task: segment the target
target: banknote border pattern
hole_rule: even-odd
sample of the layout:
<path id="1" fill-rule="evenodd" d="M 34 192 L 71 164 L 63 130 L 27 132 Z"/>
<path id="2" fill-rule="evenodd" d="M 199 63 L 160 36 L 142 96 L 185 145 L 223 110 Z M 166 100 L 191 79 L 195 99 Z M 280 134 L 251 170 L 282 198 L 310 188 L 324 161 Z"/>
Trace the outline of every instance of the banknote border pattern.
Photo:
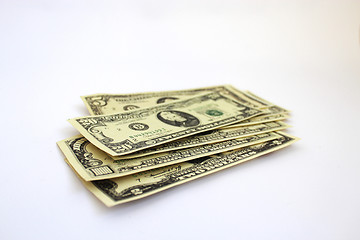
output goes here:
<path id="1" fill-rule="evenodd" d="M 104 125 L 104 122 L 111 122 L 121 118 L 133 117 L 134 115 L 145 116 L 167 109 L 168 110 L 170 105 L 160 105 L 155 107 L 134 111 L 130 113 L 124 113 L 100 116 L 98 117 L 93 117 L 89 120 L 81 118 L 76 120 L 83 128 L 106 147 L 116 153 L 123 153 L 131 150 L 153 145 L 166 141 L 168 141 L 168 137 L 173 137 L 176 133 L 177 137 L 201 130 L 202 131 L 206 131 L 206 129 L 211 129 L 221 124 L 230 124 L 233 122 L 237 122 L 254 114 L 260 114 L 262 111 L 249 107 L 224 96 L 218 92 L 213 92 L 199 97 L 172 103 L 170 109 L 187 106 L 197 102 L 201 102 L 210 99 L 217 100 L 222 98 L 226 101 L 231 102 L 242 107 L 241 114 L 236 115 L 235 117 L 231 117 L 215 122 L 199 126 L 189 127 L 183 130 L 153 139 L 150 141 L 141 141 L 137 143 L 133 143 L 127 139 L 123 141 L 115 143 L 111 143 L 112 139 L 107 137 L 101 132 L 97 132 L 97 135 L 92 134 L 94 127 Z M 132 148 L 122 148 L 126 145 Z M 101 139 L 97 136 L 101 136 Z"/>
<path id="2" fill-rule="evenodd" d="M 181 158 L 185 155 L 186 156 L 196 156 L 196 154 L 207 153 L 211 152 L 211 150 L 217 150 L 227 148 L 238 145 L 242 143 L 243 144 L 251 142 L 256 141 L 273 136 L 269 131 L 268 133 L 264 133 L 246 137 L 238 139 L 233 139 L 216 143 L 202 145 L 187 149 L 183 149 L 176 151 L 170 152 L 170 154 L 153 158 L 146 160 L 141 161 L 138 164 L 124 167 L 121 167 L 117 169 L 120 172 L 124 172 L 137 170 L 143 168 L 160 164 L 173 161 L 177 159 Z M 118 161 L 123 161 L 121 160 L 115 160 Z"/>
<path id="3" fill-rule="evenodd" d="M 76 158 L 86 170 L 87 169 L 94 167 L 98 167 L 104 164 L 103 163 L 100 159 L 93 158 L 93 154 L 89 152 L 86 150 L 86 146 L 90 143 L 86 138 L 82 137 L 78 137 L 78 138 L 71 140 L 66 140 L 65 143 L 71 150 L 76 157 Z M 79 145 L 76 148 L 75 145 Z"/>
<path id="4" fill-rule="evenodd" d="M 101 107 L 107 106 L 109 98 L 138 98 L 145 99 L 153 97 L 163 97 L 177 95 L 191 96 L 193 94 L 210 91 L 218 91 L 223 93 L 228 94 L 236 100 L 242 103 L 251 107 L 255 107 L 249 102 L 245 100 L 231 90 L 224 86 L 216 86 L 214 87 L 204 88 L 179 91 L 160 92 L 150 93 L 126 94 L 102 94 L 104 95 L 99 94 L 95 96 L 85 96 L 84 98 L 86 102 L 90 107 L 92 111 L 92 115 L 100 115 L 105 114 L 101 111 Z"/>
<path id="5" fill-rule="evenodd" d="M 244 148 L 240 150 L 236 150 L 226 155 L 219 154 L 214 157 L 204 158 L 204 161 L 200 162 L 189 168 L 184 169 L 177 173 L 170 173 L 167 177 L 156 183 L 146 184 L 141 184 L 125 189 L 120 192 L 116 191 L 118 185 L 110 179 L 93 181 L 92 184 L 115 202 L 125 200 L 138 195 L 147 193 L 160 188 L 192 177 L 195 175 L 202 175 L 217 168 L 221 168 L 225 165 L 231 164 L 253 155 L 263 152 L 276 146 L 281 145 L 293 140 L 293 138 L 278 133 L 283 137 L 262 143 Z"/>
<path id="6" fill-rule="evenodd" d="M 258 128 L 253 129 L 248 126 L 246 127 L 240 127 L 240 129 L 235 129 L 232 131 L 224 132 L 220 129 L 209 130 L 209 132 L 203 132 L 188 138 L 179 139 L 178 141 L 169 142 L 162 145 L 156 146 L 153 148 L 140 150 L 139 153 L 143 154 L 150 153 L 154 153 L 157 151 L 172 150 L 171 148 L 181 147 L 180 150 L 185 146 L 192 145 L 201 142 L 211 141 L 215 139 L 218 141 L 223 141 L 229 138 L 229 140 L 233 138 L 240 137 L 245 137 L 242 135 L 253 134 L 258 134 L 262 131 L 275 131 L 274 128 L 282 127 L 284 123 L 280 123 L 275 121 L 273 122 L 269 122 L 257 124 L 261 127 L 257 127 L 257 125 L 253 125 Z M 199 138 L 194 140 L 194 136 Z M 201 145 L 203 144 L 198 144 Z M 197 146 L 199 145 L 194 145 Z"/>

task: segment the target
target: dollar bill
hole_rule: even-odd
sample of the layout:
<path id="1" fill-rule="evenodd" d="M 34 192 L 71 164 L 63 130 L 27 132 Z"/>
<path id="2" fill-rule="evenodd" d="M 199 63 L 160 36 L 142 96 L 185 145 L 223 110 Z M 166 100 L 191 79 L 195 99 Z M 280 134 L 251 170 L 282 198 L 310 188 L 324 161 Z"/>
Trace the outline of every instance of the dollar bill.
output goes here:
<path id="1" fill-rule="evenodd" d="M 283 113 L 289 113 L 290 111 L 286 109 L 276 105 L 260 97 L 249 91 L 243 91 L 245 92 L 241 92 L 247 97 L 247 99 L 253 100 L 252 101 L 255 105 L 257 104 L 261 105 L 266 106 L 266 110 L 267 109 L 272 113 L 270 114 Z"/>
<path id="2" fill-rule="evenodd" d="M 195 147 L 166 152 L 147 156 L 129 159 L 119 159 L 110 156 L 97 148 L 86 139 L 80 135 L 75 137 L 58 142 L 59 147 L 63 152 L 71 165 L 82 178 L 87 181 L 106 179 L 128 175 L 147 170 L 161 167 L 202 157 L 212 155 L 218 153 L 235 149 L 273 139 L 279 136 L 275 133 L 270 132 L 241 138 L 239 138 L 216 143 L 203 145 Z"/>
<path id="3" fill-rule="evenodd" d="M 291 126 L 279 121 L 277 122 L 272 122 L 241 127 L 234 127 L 227 129 L 218 129 L 212 130 L 188 137 L 177 140 L 157 146 L 152 148 L 141 150 L 132 154 L 128 154 L 123 156 L 118 156 L 117 159 L 123 159 L 136 158 L 159 153 L 176 150 L 208 144 L 219 142 L 227 140 L 259 134 L 268 132 L 273 131 L 277 131 L 285 129 Z"/>
<path id="4" fill-rule="evenodd" d="M 222 129 L 232 128 L 237 127 L 242 127 L 247 126 L 260 124 L 277 121 L 280 121 L 288 119 L 290 116 L 286 113 L 278 113 L 276 114 L 263 114 L 259 116 L 253 117 L 249 119 L 241 121 L 241 122 L 222 127 Z"/>
<path id="5" fill-rule="evenodd" d="M 283 148 L 297 141 L 297 138 L 281 132 L 278 138 L 262 143 L 223 153 L 176 164 L 161 168 L 151 170 L 128 176 L 111 179 L 88 182 L 83 182 L 88 189 L 100 200 L 109 207 L 131 201 L 143 198 L 167 189 L 187 182 L 216 172 L 236 165 L 263 155 Z"/>
<path id="6" fill-rule="evenodd" d="M 219 91 L 225 94 L 229 97 L 241 103 L 249 106 L 255 108 L 263 106 L 264 105 L 252 100 L 251 100 L 243 93 L 237 91 L 230 85 L 222 85 L 218 86 L 184 90 L 178 91 L 174 91 L 154 92 L 130 94 L 96 94 L 84 96 L 81 97 L 91 115 L 101 115 L 118 113 L 151 107 L 161 104 L 182 100 L 196 96 L 202 95 L 208 93 L 219 92 Z"/>
<path id="7" fill-rule="evenodd" d="M 97 147 L 113 156 L 118 156 L 127 154 L 185 137 L 224 126 L 240 122 L 255 116 L 260 115 L 262 111 L 237 102 L 219 92 L 212 93 L 198 96 L 184 100 L 129 112 L 109 115 L 92 116 L 70 119 L 69 122 L 86 138 Z"/>
<path id="8" fill-rule="evenodd" d="M 192 97 L 196 95 L 218 91 L 227 92 L 228 96 L 242 103 L 251 107 L 266 110 L 266 113 L 264 113 L 259 116 L 251 118 L 238 124 L 230 125 L 235 127 L 282 120 L 289 118 L 288 111 L 265 100 L 248 91 L 241 91 L 230 85 L 223 85 L 221 86 L 209 87 L 179 91 L 154 92 L 131 94 L 96 94 L 84 96 L 81 97 L 90 113 L 92 115 L 111 114 L 139 109 L 165 103 L 171 101 L 175 101 Z"/>

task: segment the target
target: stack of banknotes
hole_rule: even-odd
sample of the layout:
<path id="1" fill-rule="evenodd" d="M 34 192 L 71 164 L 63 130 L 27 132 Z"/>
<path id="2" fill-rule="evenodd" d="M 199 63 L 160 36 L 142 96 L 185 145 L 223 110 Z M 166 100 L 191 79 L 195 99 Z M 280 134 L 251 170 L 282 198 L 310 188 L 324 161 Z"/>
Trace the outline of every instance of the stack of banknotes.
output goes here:
<path id="1" fill-rule="evenodd" d="M 289 117 L 289 111 L 265 100 L 248 91 L 241 91 L 229 85 L 175 91 L 129 94 L 98 94 L 81 97 L 92 116 L 74 118 L 68 121 L 82 134 L 57 142 L 66 159 L 65 160 L 72 168 L 91 192 L 108 206 L 112 206 L 142 198 L 172 187 L 221 170 L 286 147 L 299 139 L 282 131 L 290 126 L 282 122 Z"/>

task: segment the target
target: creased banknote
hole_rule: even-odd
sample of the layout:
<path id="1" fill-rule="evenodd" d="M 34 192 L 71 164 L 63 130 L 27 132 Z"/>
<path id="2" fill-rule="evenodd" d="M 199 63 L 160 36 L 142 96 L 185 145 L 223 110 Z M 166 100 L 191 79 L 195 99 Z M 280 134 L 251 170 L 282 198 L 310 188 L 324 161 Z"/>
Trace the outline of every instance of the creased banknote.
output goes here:
<path id="1" fill-rule="evenodd" d="M 217 86 L 194 89 L 190 89 L 179 91 L 153 92 L 146 93 L 126 94 L 96 94 L 84 96 L 81 97 L 89 111 L 91 115 L 111 114 L 135 110 L 179 100 L 187 99 L 187 98 L 206 93 L 210 93 L 216 91 L 220 91 L 227 94 L 230 97 L 248 106 L 264 110 L 266 110 L 266 112 L 256 117 L 251 118 L 233 126 L 240 126 L 283 120 L 289 118 L 288 111 L 265 100 L 248 91 L 241 91 L 230 85 L 223 85 L 221 86 Z"/>
<path id="2" fill-rule="evenodd" d="M 277 122 L 270 122 L 262 124 L 251 125 L 242 127 L 222 128 L 212 130 L 184 138 L 167 143 L 147 149 L 141 150 L 132 154 L 128 154 L 123 156 L 118 156 L 117 159 L 126 159 L 139 157 L 170 151 L 192 147 L 219 142 L 227 140 L 259 134 L 268 132 L 273 131 L 277 131 L 285 129 L 291 126 L 279 121 Z"/>
<path id="3" fill-rule="evenodd" d="M 260 97 L 249 91 L 244 91 L 242 93 L 256 105 L 258 104 L 261 105 L 266 106 L 267 109 L 271 111 L 272 114 L 279 113 L 289 113 L 290 111 L 281 107 L 278 106 Z"/>
<path id="4" fill-rule="evenodd" d="M 224 126 L 240 122 L 255 116 L 262 114 L 262 111 L 242 104 L 226 96 L 219 92 L 212 93 L 198 96 L 184 100 L 129 112 L 116 114 L 84 117 L 70 119 L 69 122 L 86 138 L 97 147 L 113 156 L 118 156 L 127 154 L 185 137 Z"/>
<path id="5" fill-rule="evenodd" d="M 155 169 L 128 176 L 111 179 L 88 182 L 84 182 L 85 186 L 98 198 L 106 205 L 110 207 L 119 204 L 139 199 L 187 182 L 216 172 L 263 155 L 283 148 L 297 141 L 297 138 L 281 132 L 279 137 L 269 141 L 235 150 L 211 156 L 200 158 L 194 160 Z"/>
<path id="6" fill-rule="evenodd" d="M 276 114 L 261 114 L 260 116 L 256 116 L 246 120 L 244 120 L 240 122 L 235 124 L 229 125 L 222 127 L 222 129 L 230 128 L 247 126 L 260 124 L 272 122 L 276 121 L 280 121 L 288 119 L 290 116 L 286 113 L 280 113 Z"/>
<path id="7" fill-rule="evenodd" d="M 84 96 L 81 97 L 89 111 L 91 115 L 98 115 L 111 114 L 136 110 L 139 109 L 151 107 L 174 101 L 185 100 L 185 99 L 209 93 L 217 92 L 221 92 L 231 98 L 241 103 L 249 106 L 255 108 L 264 106 L 264 104 L 249 99 L 244 93 L 237 91 L 231 85 L 220 85 L 222 86 L 207 87 L 203 88 L 180 90 L 182 91 L 169 91 L 128 94 L 96 94 Z"/>
<path id="8" fill-rule="evenodd" d="M 81 135 L 58 142 L 59 147 L 63 152 L 71 165 L 82 178 L 87 181 L 106 179 L 128 175 L 135 173 L 165 166 L 223 152 L 266 141 L 279 137 L 279 135 L 271 132 L 261 134 L 240 138 L 189 148 L 165 152 L 142 157 L 127 159 L 116 159 L 116 157 L 112 157 L 97 148 L 83 137 Z"/>

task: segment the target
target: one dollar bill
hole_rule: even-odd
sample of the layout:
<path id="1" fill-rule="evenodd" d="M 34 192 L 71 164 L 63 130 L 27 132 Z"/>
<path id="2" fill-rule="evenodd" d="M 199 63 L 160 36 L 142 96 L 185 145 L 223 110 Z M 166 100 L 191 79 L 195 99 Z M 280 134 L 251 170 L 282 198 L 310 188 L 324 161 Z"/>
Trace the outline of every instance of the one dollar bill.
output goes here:
<path id="1" fill-rule="evenodd" d="M 236 150 L 177 164 L 140 173 L 124 177 L 90 182 L 84 182 L 85 186 L 99 199 L 106 205 L 110 207 L 115 205 L 143 198 L 167 189 L 187 182 L 216 172 L 236 165 L 263 155 L 283 148 L 297 141 L 297 138 L 281 132 L 278 138 L 259 144 L 246 147 Z"/>
<path id="2" fill-rule="evenodd" d="M 219 92 L 212 93 L 198 96 L 184 100 L 156 106 L 144 109 L 123 113 L 75 118 L 68 120 L 82 135 L 97 147 L 113 156 L 118 156 L 127 154 L 185 137 L 224 126 L 240 122 L 255 116 L 262 114 L 262 111 L 242 104 Z"/>

